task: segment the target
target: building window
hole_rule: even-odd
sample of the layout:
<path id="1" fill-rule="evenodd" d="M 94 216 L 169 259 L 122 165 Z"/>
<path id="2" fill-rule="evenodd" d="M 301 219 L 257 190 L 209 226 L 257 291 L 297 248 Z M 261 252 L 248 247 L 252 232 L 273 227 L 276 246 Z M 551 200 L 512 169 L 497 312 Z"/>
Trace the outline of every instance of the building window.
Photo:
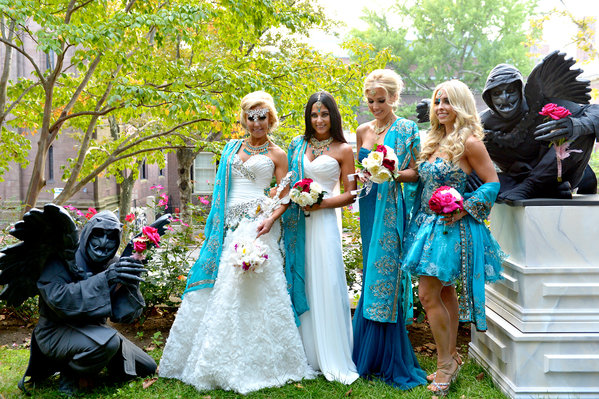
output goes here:
<path id="1" fill-rule="evenodd" d="M 53 50 L 49 50 L 46 54 L 45 52 L 46 60 L 46 70 L 53 70 L 55 66 L 55 54 Z"/>
<path id="2" fill-rule="evenodd" d="M 147 179 L 147 166 L 145 158 L 140 165 L 140 169 L 139 178 L 142 180 Z"/>
<path id="3" fill-rule="evenodd" d="M 50 146 L 48 152 L 47 157 L 48 161 L 47 172 L 47 177 L 48 183 L 53 183 L 54 181 L 54 161 L 53 146 Z"/>
<path id="4" fill-rule="evenodd" d="M 213 186 L 216 173 L 216 164 L 213 162 L 214 154 L 209 152 L 202 152 L 196 157 L 194 161 L 192 178 L 194 182 L 194 192 L 201 194 L 209 194 L 213 191 Z"/>

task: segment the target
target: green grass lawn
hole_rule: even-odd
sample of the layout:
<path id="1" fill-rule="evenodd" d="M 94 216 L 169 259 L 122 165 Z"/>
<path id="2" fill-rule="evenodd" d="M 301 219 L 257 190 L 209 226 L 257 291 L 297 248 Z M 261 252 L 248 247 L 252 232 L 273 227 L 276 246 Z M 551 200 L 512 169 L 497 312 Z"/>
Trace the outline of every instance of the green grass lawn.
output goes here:
<path id="1" fill-rule="evenodd" d="M 292 383 L 280 388 L 264 389 L 245 396 L 249 399 L 258 398 L 340 398 L 348 397 L 357 398 L 407 398 L 414 399 L 431 398 L 431 394 L 423 386 L 407 391 L 397 390 L 379 381 L 370 381 L 359 379 L 349 386 L 334 382 L 328 382 L 322 376 L 317 379 L 304 381 L 300 383 Z M 160 378 L 145 390 L 141 379 L 120 385 L 100 386 L 92 391 L 88 391 L 78 396 L 86 398 L 160 398 L 166 399 L 187 398 L 213 399 L 218 398 L 236 398 L 244 396 L 219 390 L 199 392 L 194 388 L 179 381 Z M 476 398 L 488 399 L 505 398 L 503 394 L 493 386 L 491 379 L 487 376 L 480 378 L 483 369 L 468 359 L 447 398 L 471 399 Z M 18 389 L 17 383 L 26 368 L 29 350 L 0 348 L 0 398 L 26 398 Z M 32 390 L 33 398 L 64 398 L 57 391 L 57 378 L 55 377 L 43 386 Z M 435 367 L 434 359 L 418 356 L 422 366 L 426 370 L 430 371 Z M 155 350 L 149 353 L 158 361 L 162 350 Z"/>

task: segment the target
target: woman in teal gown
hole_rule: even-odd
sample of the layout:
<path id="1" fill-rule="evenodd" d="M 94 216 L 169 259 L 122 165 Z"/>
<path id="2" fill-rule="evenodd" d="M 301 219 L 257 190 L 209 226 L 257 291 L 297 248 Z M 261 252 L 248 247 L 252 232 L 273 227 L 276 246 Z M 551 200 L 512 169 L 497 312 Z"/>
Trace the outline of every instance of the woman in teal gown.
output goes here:
<path id="1" fill-rule="evenodd" d="M 492 162 L 482 141 L 483 133 L 472 94 L 466 85 L 456 80 L 440 84 L 433 93 L 430 116 L 431 126 L 419 156 L 420 183 L 411 221 L 406 233 L 404 244 L 403 270 L 419 276 L 419 298 L 426 312 L 437 348 L 437 371 L 431 376 L 433 380 L 428 388 L 436 395 L 446 395 L 462 364 L 456 349 L 457 333 L 459 321 L 472 321 L 478 330 L 485 330 L 484 283 L 499 280 L 504 254 L 484 224 L 499 190 L 499 181 Z M 441 186 L 453 186 L 463 197 L 464 209 L 445 215 L 435 214 L 428 205 L 433 192 Z M 464 194 L 467 178 L 474 170 L 483 183 L 475 192 Z M 459 301 L 456 291 L 455 284 L 459 281 L 460 289 Z"/>
<path id="2" fill-rule="evenodd" d="M 415 123 L 396 116 L 392 110 L 399 101 L 399 94 L 403 85 L 399 76 L 391 70 L 375 70 L 365 79 L 364 94 L 375 120 L 361 125 L 357 130 L 358 160 L 364 159 L 375 144 L 384 144 L 394 149 L 399 161 L 400 177 L 397 181 L 373 184 L 370 192 L 359 201 L 363 256 L 363 286 L 353 320 L 354 340 L 353 359 L 361 376 L 368 378 L 374 376 L 380 378 L 388 384 L 403 389 L 407 389 L 426 383 L 424 371 L 419 366 L 407 334 L 405 323 L 412 318 L 412 293 L 409 273 L 401 273 L 399 257 L 407 210 L 401 182 L 415 181 L 418 175 L 414 169 L 419 143 L 418 129 Z"/>

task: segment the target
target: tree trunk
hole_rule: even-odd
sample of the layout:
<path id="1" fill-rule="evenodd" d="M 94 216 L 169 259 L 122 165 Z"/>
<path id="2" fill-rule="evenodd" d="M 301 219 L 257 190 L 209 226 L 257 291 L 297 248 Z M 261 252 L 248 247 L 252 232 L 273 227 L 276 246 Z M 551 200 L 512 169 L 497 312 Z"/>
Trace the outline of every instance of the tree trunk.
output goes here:
<path id="1" fill-rule="evenodd" d="M 126 175 L 127 171 L 122 172 L 124 180 L 120 185 L 119 210 L 119 218 L 121 223 L 125 223 L 125 216 L 130 213 L 131 209 L 131 201 L 135 180 L 133 171 L 129 171 L 129 176 Z"/>
<path id="2" fill-rule="evenodd" d="M 178 182 L 177 180 L 180 195 L 181 205 L 181 219 L 190 225 L 191 219 L 191 212 L 189 206 L 192 200 L 192 196 L 193 188 L 191 180 L 191 175 L 190 171 L 197 153 L 197 152 L 189 148 L 180 148 L 176 150 L 176 155 L 178 163 Z"/>

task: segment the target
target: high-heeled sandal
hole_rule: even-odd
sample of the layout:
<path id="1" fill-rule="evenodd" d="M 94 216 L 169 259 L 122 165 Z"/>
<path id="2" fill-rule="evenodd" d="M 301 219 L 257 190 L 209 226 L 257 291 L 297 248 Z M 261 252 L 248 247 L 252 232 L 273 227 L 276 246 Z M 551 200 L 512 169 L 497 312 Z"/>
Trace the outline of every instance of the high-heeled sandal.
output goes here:
<path id="1" fill-rule="evenodd" d="M 439 368 L 435 374 L 435 379 L 439 372 L 440 372 L 450 377 L 448 382 L 438 382 L 434 380 L 426 388 L 435 395 L 440 396 L 446 396 L 448 393 L 452 384 L 454 383 L 460 370 L 462 365 L 460 362 L 459 356 L 455 356 L 451 358 L 456 364 L 456 369 L 451 373 L 445 370 L 451 366 L 448 364 L 444 365 Z M 434 390 L 430 388 L 434 388 Z"/>
<path id="2" fill-rule="evenodd" d="M 463 361 L 458 352 L 451 356 L 454 358 L 460 367 L 463 365 Z M 433 382 L 436 376 L 436 371 L 426 376 L 427 381 L 429 382 Z"/>

